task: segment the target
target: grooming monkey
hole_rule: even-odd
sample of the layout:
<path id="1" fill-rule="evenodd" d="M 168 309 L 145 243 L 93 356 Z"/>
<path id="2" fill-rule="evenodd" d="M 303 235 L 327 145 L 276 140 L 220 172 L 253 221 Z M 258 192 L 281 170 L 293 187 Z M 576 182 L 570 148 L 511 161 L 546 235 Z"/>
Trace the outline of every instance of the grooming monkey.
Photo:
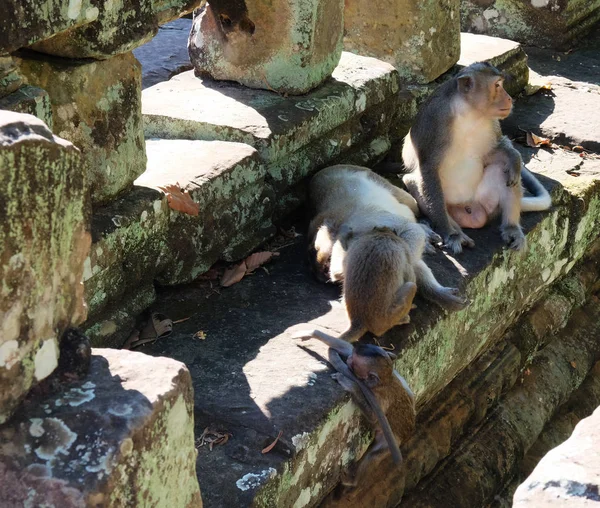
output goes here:
<path id="1" fill-rule="evenodd" d="M 315 337 L 329 346 L 329 361 L 337 372 L 334 377 L 346 391 L 350 392 L 354 400 L 373 427 L 375 435 L 374 440 L 360 460 L 353 465 L 342 480 L 342 484 L 347 487 L 354 487 L 363 482 L 371 470 L 377 467 L 381 462 L 389 454 L 393 460 L 388 467 L 398 467 L 402 465 L 403 459 L 398 445 L 406 441 L 415 430 L 415 412 L 414 395 L 406 382 L 393 367 L 393 361 L 396 356 L 372 344 L 358 344 L 354 345 L 317 330 L 308 334 L 301 332 L 294 337 L 304 341 Z M 346 358 L 346 363 L 339 356 Z"/>
<path id="2" fill-rule="evenodd" d="M 417 288 L 424 297 L 446 308 L 459 309 L 466 305 L 466 299 L 458 296 L 458 290 L 440 285 L 429 268 L 421 258 L 428 239 L 435 241 L 440 238 L 428 228 L 416 222 L 414 213 L 417 209 L 416 201 L 406 192 L 396 187 L 367 168 L 349 165 L 340 165 L 322 169 L 310 182 L 310 195 L 316 214 L 309 227 L 309 251 L 314 270 L 324 279 L 327 271 L 330 280 L 343 282 L 343 297 L 350 323 L 349 327 L 339 338 L 353 343 L 368 331 L 379 337 L 395 325 L 409 322 L 409 313 Z"/>
<path id="3" fill-rule="evenodd" d="M 412 171 L 402 179 L 412 196 L 416 199 L 422 212 L 433 222 L 434 228 L 442 237 L 446 245 L 456 254 L 462 251 L 463 246 L 474 247 L 474 242 L 460 228 L 481 228 L 500 212 L 502 220 L 501 236 L 511 249 L 525 248 L 526 241 L 520 225 L 520 211 L 541 211 L 551 207 L 551 196 L 530 171 L 524 167 L 520 154 L 514 148 L 508 138 L 502 135 L 499 120 L 507 117 L 512 109 L 512 99 L 503 87 L 502 73 L 488 63 L 475 63 L 464 69 L 454 78 L 441 85 L 420 109 L 413 125 L 405 139 L 402 156 L 406 169 Z M 521 182 L 534 196 L 524 198 Z"/>

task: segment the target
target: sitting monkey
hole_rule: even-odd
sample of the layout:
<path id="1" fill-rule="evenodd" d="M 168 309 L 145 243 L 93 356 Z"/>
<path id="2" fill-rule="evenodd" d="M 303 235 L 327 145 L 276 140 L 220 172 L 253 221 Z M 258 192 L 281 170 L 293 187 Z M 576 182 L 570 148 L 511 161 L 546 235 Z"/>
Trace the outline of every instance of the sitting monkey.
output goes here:
<path id="1" fill-rule="evenodd" d="M 456 254 L 462 251 L 463 246 L 474 247 L 474 242 L 460 228 L 481 228 L 492 218 L 501 213 L 501 236 L 510 248 L 518 250 L 525 247 L 526 241 L 520 225 L 520 211 L 541 211 L 551 207 L 551 196 L 530 171 L 524 167 L 521 157 L 506 136 L 502 135 L 499 120 L 507 117 L 512 109 L 512 99 L 504 89 L 502 73 L 488 63 L 474 63 L 463 69 L 457 76 L 441 85 L 420 108 L 413 125 L 405 139 L 402 156 L 406 169 L 410 171 L 403 179 L 410 193 L 417 201 L 422 212 L 433 222 L 434 228 L 442 237 L 446 245 Z M 521 183 L 525 184 L 534 197 L 524 197 Z"/>

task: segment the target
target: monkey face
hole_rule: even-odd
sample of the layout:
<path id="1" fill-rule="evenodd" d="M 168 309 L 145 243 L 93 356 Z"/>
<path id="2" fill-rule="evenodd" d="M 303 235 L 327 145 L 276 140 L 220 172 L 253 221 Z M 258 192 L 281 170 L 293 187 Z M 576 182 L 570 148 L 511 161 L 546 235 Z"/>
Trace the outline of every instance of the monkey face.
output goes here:
<path id="1" fill-rule="evenodd" d="M 503 119 L 509 116 L 512 110 L 512 98 L 506 91 L 503 86 L 503 78 L 497 78 L 496 80 L 492 80 L 489 86 L 489 93 L 491 100 L 491 108 L 490 115 L 499 119 Z"/>

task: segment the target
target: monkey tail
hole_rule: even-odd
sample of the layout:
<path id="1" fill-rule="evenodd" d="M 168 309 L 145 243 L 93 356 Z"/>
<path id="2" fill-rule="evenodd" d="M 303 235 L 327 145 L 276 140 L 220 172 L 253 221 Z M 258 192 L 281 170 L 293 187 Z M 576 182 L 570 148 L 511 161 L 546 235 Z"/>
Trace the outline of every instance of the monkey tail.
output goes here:
<path id="1" fill-rule="evenodd" d="M 524 186 L 529 192 L 533 194 L 533 197 L 523 197 L 521 201 L 521 209 L 523 212 L 536 211 L 541 211 L 549 209 L 552 204 L 550 195 L 548 192 L 534 175 L 527 168 L 523 167 L 521 173 L 521 179 Z"/>

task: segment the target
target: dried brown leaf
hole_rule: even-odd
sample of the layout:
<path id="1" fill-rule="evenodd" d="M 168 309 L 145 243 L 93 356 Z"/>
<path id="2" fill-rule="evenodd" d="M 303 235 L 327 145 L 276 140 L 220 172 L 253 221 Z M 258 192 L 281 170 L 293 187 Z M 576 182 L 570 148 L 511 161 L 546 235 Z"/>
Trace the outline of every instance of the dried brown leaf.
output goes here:
<path id="1" fill-rule="evenodd" d="M 201 340 L 205 340 L 206 338 L 206 334 L 204 331 L 200 330 L 201 331 L 197 331 L 193 336 L 193 338 Z"/>
<path id="2" fill-rule="evenodd" d="M 570 364 L 572 367 L 572 368 L 576 369 L 577 367 L 577 365 L 575 361 L 571 361 Z"/>
<path id="3" fill-rule="evenodd" d="M 182 189 L 178 183 L 159 187 L 158 188 L 165 193 L 169 207 L 174 210 L 194 216 L 199 216 L 199 203 L 194 202 L 188 191 Z"/>
<path id="4" fill-rule="evenodd" d="M 260 452 L 263 454 L 265 454 L 271 451 L 275 446 L 281 437 L 283 433 L 283 431 L 279 431 L 278 435 L 272 443 L 266 447 Z"/>
<path id="5" fill-rule="evenodd" d="M 246 267 L 246 272 L 252 272 L 257 268 L 271 260 L 274 257 L 279 256 L 278 252 L 263 251 L 265 252 L 257 252 L 252 254 L 245 259 Z"/>
<path id="6" fill-rule="evenodd" d="M 541 137 L 529 132 L 528 132 L 526 137 L 527 141 L 527 145 L 531 147 L 538 147 L 546 145 L 551 145 L 551 143 L 550 139 Z"/>
<path id="7" fill-rule="evenodd" d="M 581 152 L 585 151 L 584 147 L 580 145 L 576 145 L 572 147 L 572 150 L 576 152 Z"/>
<path id="8" fill-rule="evenodd" d="M 192 317 L 185 317 L 187 318 L 183 318 L 178 320 L 173 321 L 173 324 L 178 324 L 186 321 L 190 319 Z"/>
<path id="9" fill-rule="evenodd" d="M 228 287 L 242 280 L 247 271 L 247 266 L 244 260 L 242 262 L 226 270 L 225 271 L 221 279 L 220 284 L 223 287 Z"/>

